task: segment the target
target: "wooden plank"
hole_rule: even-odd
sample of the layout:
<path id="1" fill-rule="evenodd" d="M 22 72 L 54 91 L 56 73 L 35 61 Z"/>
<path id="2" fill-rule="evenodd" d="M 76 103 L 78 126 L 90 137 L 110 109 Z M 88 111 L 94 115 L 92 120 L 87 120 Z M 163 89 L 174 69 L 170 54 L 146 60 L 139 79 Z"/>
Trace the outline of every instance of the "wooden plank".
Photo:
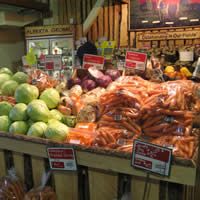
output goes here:
<path id="1" fill-rule="evenodd" d="M 109 0 L 109 40 L 111 40 L 111 42 L 114 38 L 114 33 L 113 35 L 114 31 L 114 22 L 113 24 L 114 20 L 114 9 L 113 11 L 114 7 L 113 4 L 113 0 Z"/>
<path id="2" fill-rule="evenodd" d="M 175 40 L 175 46 L 179 48 L 183 47 L 184 45 L 184 39 L 180 40 Z M 175 29 L 178 31 L 183 31 L 184 33 L 184 29 Z"/>
<path id="3" fill-rule="evenodd" d="M 66 0 L 64 0 L 63 3 L 63 10 L 62 8 L 63 12 L 63 24 L 68 24 L 69 22 L 68 16 L 67 13 L 67 5 Z"/>
<path id="4" fill-rule="evenodd" d="M 71 8 L 72 12 L 73 24 L 76 24 L 77 23 L 76 12 L 76 1 L 75 0 L 71 0 Z"/>
<path id="5" fill-rule="evenodd" d="M 32 156 L 32 165 L 33 179 L 34 187 L 37 187 L 41 185 L 41 180 L 42 176 L 45 171 L 45 163 L 43 158 Z"/>
<path id="6" fill-rule="evenodd" d="M 143 46 L 147 46 L 152 47 L 151 42 L 152 41 L 143 41 Z M 151 33 L 151 31 L 147 31 L 144 33 Z"/>
<path id="7" fill-rule="evenodd" d="M 136 32 L 136 48 L 140 48 L 138 49 L 143 48 L 143 42 L 138 40 L 139 36 L 139 34 L 143 33 L 141 32 Z"/>
<path id="8" fill-rule="evenodd" d="M 83 0 L 81 1 L 82 3 L 82 8 L 83 18 L 83 22 L 84 22 L 87 16 L 86 7 L 87 9 L 86 4 L 87 0 Z"/>
<path id="9" fill-rule="evenodd" d="M 78 25 L 82 23 L 81 14 L 81 1 L 80 0 L 76 0 L 76 13 L 77 23 Z"/>
<path id="10" fill-rule="evenodd" d="M 110 174 L 105 171 L 98 171 L 93 169 L 89 169 L 88 171 L 89 179 L 90 197 L 91 200 L 93 199 L 96 200 L 104 200 L 102 199 L 108 200 L 115 199 L 117 198 L 118 190 L 118 175 L 116 174 Z"/>
<path id="11" fill-rule="evenodd" d="M 126 4 L 122 4 L 121 7 L 121 13 L 122 11 L 121 17 L 120 32 L 120 46 L 128 46 L 128 25 L 127 21 L 128 15 L 128 5 Z"/>
<path id="12" fill-rule="evenodd" d="M 62 200 L 66 199 L 73 200 L 78 200 L 78 176 L 76 172 L 71 172 L 55 171 L 53 172 L 55 183 L 55 187 L 57 196 L 57 200 Z"/>
<path id="13" fill-rule="evenodd" d="M 193 41 L 193 45 L 199 45 L 200 43 L 200 39 L 196 39 Z M 199 30 L 200 32 L 200 28 L 194 28 L 194 30 Z"/>
<path id="14" fill-rule="evenodd" d="M 93 41 L 97 41 L 98 37 L 98 29 L 97 24 L 97 20 L 96 18 L 92 26 L 92 39 Z M 92 0 L 92 6 L 94 6 L 96 2 L 96 0 Z"/>
<path id="15" fill-rule="evenodd" d="M 130 32 L 130 47 L 136 47 L 134 46 L 135 44 L 135 32 Z"/>
<path id="16" fill-rule="evenodd" d="M 87 0 L 87 16 L 88 16 L 91 10 L 91 4 L 90 0 Z M 88 40 L 91 40 L 92 38 L 92 32 L 91 27 L 88 31 Z"/>
<path id="17" fill-rule="evenodd" d="M 104 7 L 104 13 L 103 11 L 104 15 L 104 37 L 105 35 L 108 41 L 109 36 L 108 38 L 109 34 L 108 36 L 109 32 L 109 21 L 107 20 L 109 20 L 108 16 L 109 14 L 108 9 L 109 11 L 108 4 L 108 0 L 105 0 Z"/>
<path id="18" fill-rule="evenodd" d="M 97 0 L 94 6 L 89 14 L 83 24 L 83 33 L 86 34 L 92 25 L 94 21 L 101 11 L 103 5 L 105 0 Z"/>
<path id="19" fill-rule="evenodd" d="M 0 150 L 0 178 L 4 176 L 6 176 L 7 172 L 5 159 L 5 155 L 3 150 Z"/>
<path id="20" fill-rule="evenodd" d="M 25 180 L 24 173 L 24 154 L 13 152 L 13 156 L 14 166 L 16 170 L 17 174 L 20 178 L 20 179 L 24 181 Z"/>
<path id="21" fill-rule="evenodd" d="M 114 39 L 116 42 L 116 47 L 120 46 L 119 45 L 119 40 L 120 26 L 119 28 L 120 20 L 120 5 L 116 4 L 115 3 L 114 10 Z"/>
<path id="22" fill-rule="evenodd" d="M 31 9 L 35 9 L 41 11 L 45 11 L 49 10 L 49 5 L 46 3 L 37 2 L 34 0 L 28 0 L 30 1 L 24 0 L 0 0 L 0 4 L 5 4 L 13 6 L 22 7 Z"/>
<path id="23" fill-rule="evenodd" d="M 72 15 L 72 9 L 71 0 L 65 0 L 67 4 L 67 11 L 68 19 L 68 23 L 66 24 L 70 24 L 70 20 L 73 16 Z"/>
<path id="24" fill-rule="evenodd" d="M 76 24 L 75 32 L 76 32 L 75 36 L 75 40 L 80 40 L 80 39 L 83 35 L 83 28 L 81 24 L 77 25 Z"/>
<path id="25" fill-rule="evenodd" d="M 154 47 L 158 48 L 159 44 L 159 42 L 157 41 L 152 41 L 152 47 Z M 152 31 L 153 33 L 158 32 L 160 31 Z"/>
<path id="26" fill-rule="evenodd" d="M 159 181 L 153 182 L 150 180 L 147 186 L 146 191 L 145 199 L 143 199 L 143 197 L 145 189 L 145 179 L 143 179 L 132 176 L 131 181 L 131 195 L 132 199 L 142 200 L 148 200 L 150 199 L 155 200 L 159 200 Z"/>
<path id="27" fill-rule="evenodd" d="M 76 149 L 77 160 L 78 164 L 84 166 L 88 166 L 88 167 L 121 173 L 128 174 L 136 176 L 145 177 L 146 173 L 140 170 L 135 169 L 130 166 L 130 159 L 119 158 L 114 156 L 108 156 L 100 154 L 86 152 Z M 47 158 L 46 146 L 47 142 L 46 139 L 43 144 L 26 140 L 26 141 L 15 139 L 10 137 L 0 136 L 0 145 L 1 149 L 3 149 L 17 152 L 36 156 L 44 158 Z M 170 177 L 162 177 L 151 175 L 150 176 L 151 179 L 161 180 L 169 182 L 191 185 L 195 185 L 196 175 L 196 168 L 180 166 L 181 165 L 172 165 L 171 170 Z M 59 146 L 61 143 L 56 143 L 55 145 Z M 66 146 L 64 143 L 60 146 Z M 24 137 L 27 138 L 29 137 Z M 75 146 L 74 147 L 76 150 Z"/>
<path id="28" fill-rule="evenodd" d="M 100 8 L 99 14 L 98 17 L 98 37 L 103 37 L 104 35 L 104 27 L 103 12 L 103 8 Z"/>
<path id="29" fill-rule="evenodd" d="M 161 40 L 160 43 L 160 47 L 164 47 L 167 46 L 167 41 L 165 40 Z M 160 32 L 166 32 L 166 30 L 160 30 Z"/>
<path id="30" fill-rule="evenodd" d="M 191 46 L 193 44 L 193 40 L 192 39 L 188 39 L 186 40 L 185 41 L 185 45 Z M 192 31 L 194 29 L 190 28 L 186 28 L 185 30 L 188 31 Z"/>

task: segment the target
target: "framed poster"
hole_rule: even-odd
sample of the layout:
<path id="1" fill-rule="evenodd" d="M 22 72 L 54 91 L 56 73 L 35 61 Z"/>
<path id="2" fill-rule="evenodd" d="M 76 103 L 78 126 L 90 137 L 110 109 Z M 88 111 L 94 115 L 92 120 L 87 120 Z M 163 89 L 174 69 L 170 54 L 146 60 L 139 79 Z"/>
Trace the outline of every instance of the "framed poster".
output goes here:
<path id="1" fill-rule="evenodd" d="M 130 30 L 144 29 L 165 28 L 174 27 L 179 27 L 196 26 L 200 25 L 200 0 L 130 0 L 129 9 L 130 7 Z"/>

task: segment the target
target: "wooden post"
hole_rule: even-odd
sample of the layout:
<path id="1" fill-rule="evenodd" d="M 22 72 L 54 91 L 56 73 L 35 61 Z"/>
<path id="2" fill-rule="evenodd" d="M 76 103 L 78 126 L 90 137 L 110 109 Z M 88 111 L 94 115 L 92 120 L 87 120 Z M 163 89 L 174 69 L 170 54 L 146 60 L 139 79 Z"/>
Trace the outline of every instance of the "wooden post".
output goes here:
<path id="1" fill-rule="evenodd" d="M 15 167 L 17 174 L 20 178 L 20 179 L 24 181 L 24 154 L 19 153 L 15 152 L 13 152 L 14 167 Z"/>
<path id="2" fill-rule="evenodd" d="M 114 18 L 114 13 L 113 8 L 114 8 L 113 4 L 113 0 L 109 0 L 109 40 L 113 40 L 114 39 L 113 35 L 114 37 L 113 31 L 114 33 L 114 28 L 113 26 L 114 22 L 113 24 Z"/>
<path id="3" fill-rule="evenodd" d="M 44 159 L 39 157 L 32 156 L 32 163 L 33 179 L 34 187 L 37 187 L 41 185 L 41 180 L 42 176 L 45 171 L 45 166 Z"/>
<path id="4" fill-rule="evenodd" d="M 88 171 L 89 177 L 90 200 L 111 200 L 115 198 L 117 198 L 118 190 L 118 175 L 116 174 L 109 173 L 105 171 L 98 171 L 94 169 L 89 169 Z"/>
<path id="5" fill-rule="evenodd" d="M 5 158 L 4 151 L 2 150 L 0 150 L 0 178 L 6 175 L 7 172 L 6 167 Z"/>
<path id="6" fill-rule="evenodd" d="M 72 173 L 74 172 L 55 171 L 53 174 L 54 174 L 55 183 L 57 198 L 57 200 L 62 200 L 66 199 L 73 200 L 78 200 L 78 176 L 76 172 Z"/>
<path id="7" fill-rule="evenodd" d="M 83 31 L 84 35 L 86 34 L 92 25 L 99 13 L 100 12 L 105 0 L 97 0 L 94 6 L 86 19 L 83 24 Z"/>
<path id="8" fill-rule="evenodd" d="M 145 188 L 145 180 L 143 177 L 142 179 L 134 176 L 132 176 L 131 183 L 131 191 L 132 199 L 141 200 L 143 199 L 143 196 Z M 150 180 L 147 186 L 146 191 L 146 196 L 145 200 L 159 200 L 159 181 L 153 182 Z"/>
<path id="9" fill-rule="evenodd" d="M 121 6 L 121 10 L 122 14 L 121 17 L 120 32 L 120 46 L 128 46 L 128 25 L 127 21 L 128 17 L 128 5 L 126 4 L 122 4 Z"/>

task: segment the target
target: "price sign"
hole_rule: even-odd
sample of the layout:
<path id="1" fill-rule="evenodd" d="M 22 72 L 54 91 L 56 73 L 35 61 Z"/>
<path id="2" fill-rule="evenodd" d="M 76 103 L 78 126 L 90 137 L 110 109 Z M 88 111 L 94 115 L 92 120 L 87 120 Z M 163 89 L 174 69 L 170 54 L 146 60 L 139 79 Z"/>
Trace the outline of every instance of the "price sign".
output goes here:
<path id="1" fill-rule="evenodd" d="M 144 71 L 145 71 L 147 58 L 147 54 L 142 52 L 128 51 L 126 53 L 125 67 L 139 70 Z"/>
<path id="2" fill-rule="evenodd" d="M 83 68 L 86 69 L 90 68 L 91 67 L 96 67 L 98 69 L 103 69 L 104 63 L 104 57 L 100 56 L 90 55 L 91 54 L 86 54 L 84 55 L 83 64 Z"/>
<path id="3" fill-rule="evenodd" d="M 62 59 L 61 55 L 45 55 L 45 69 L 48 70 L 61 70 L 62 68 Z"/>
<path id="4" fill-rule="evenodd" d="M 159 174 L 159 175 L 168 176 L 169 176 L 171 166 L 171 162 L 172 150 L 167 148 L 148 143 L 138 140 L 134 140 L 134 144 L 132 158 L 131 165 L 134 167 L 146 170 L 147 171 Z"/>
<path id="5" fill-rule="evenodd" d="M 47 148 L 47 149 L 50 166 L 52 170 L 56 170 L 73 171 L 77 171 L 77 164 L 75 152 L 73 148 L 71 147 L 62 148 L 58 147 L 51 147 Z"/>

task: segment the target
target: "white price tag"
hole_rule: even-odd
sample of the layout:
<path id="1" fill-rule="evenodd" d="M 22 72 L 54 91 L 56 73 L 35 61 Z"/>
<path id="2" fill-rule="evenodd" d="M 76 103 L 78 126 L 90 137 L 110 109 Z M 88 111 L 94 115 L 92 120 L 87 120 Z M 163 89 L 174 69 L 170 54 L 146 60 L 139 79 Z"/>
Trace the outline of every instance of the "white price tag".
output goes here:
<path id="1" fill-rule="evenodd" d="M 62 148 L 60 147 L 48 147 L 47 149 L 50 166 L 52 170 L 56 170 L 71 171 L 77 171 L 77 164 L 75 152 L 73 148 L 71 147 Z"/>
<path id="2" fill-rule="evenodd" d="M 61 55 L 45 55 L 45 69 L 48 70 L 61 70 L 62 68 L 62 59 Z"/>

